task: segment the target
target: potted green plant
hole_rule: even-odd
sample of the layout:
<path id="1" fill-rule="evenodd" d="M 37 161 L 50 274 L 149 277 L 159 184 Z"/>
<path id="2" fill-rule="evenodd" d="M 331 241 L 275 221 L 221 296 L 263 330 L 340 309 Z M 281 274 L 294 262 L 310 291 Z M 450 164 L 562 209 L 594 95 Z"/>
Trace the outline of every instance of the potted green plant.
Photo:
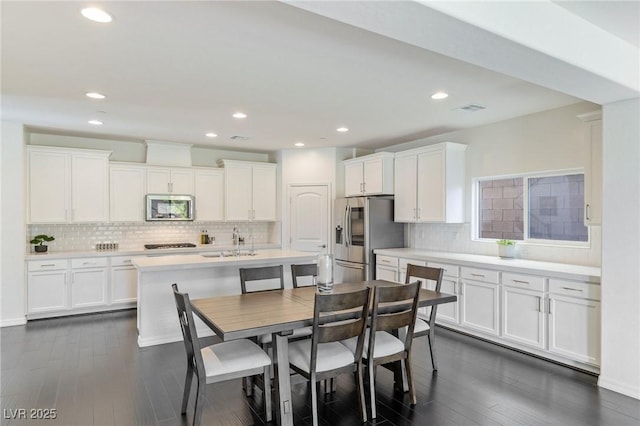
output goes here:
<path id="1" fill-rule="evenodd" d="M 30 242 L 30 243 L 35 245 L 34 248 L 35 252 L 41 253 L 46 252 L 47 252 L 48 246 L 42 243 L 46 242 L 50 242 L 55 240 L 54 236 L 50 236 L 43 234 L 39 234 L 34 237 Z"/>
<path id="2" fill-rule="evenodd" d="M 501 239 L 496 241 L 498 248 L 498 253 L 499 257 L 504 258 L 514 258 L 515 256 L 516 242 L 513 240 L 505 239 Z"/>

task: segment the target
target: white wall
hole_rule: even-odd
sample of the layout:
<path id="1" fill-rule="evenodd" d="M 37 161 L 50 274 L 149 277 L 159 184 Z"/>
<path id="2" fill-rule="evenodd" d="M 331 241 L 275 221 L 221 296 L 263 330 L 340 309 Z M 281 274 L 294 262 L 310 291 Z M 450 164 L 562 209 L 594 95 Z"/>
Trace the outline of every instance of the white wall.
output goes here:
<path id="1" fill-rule="evenodd" d="M 467 144 L 466 159 L 466 169 L 465 224 L 421 224 L 409 226 L 410 247 L 436 250 L 495 255 L 498 249 L 494 243 L 472 241 L 470 223 L 472 215 L 472 178 L 584 167 L 588 167 L 590 145 L 585 136 L 586 125 L 577 115 L 598 110 L 600 106 L 585 102 L 483 126 L 457 131 L 386 148 L 380 151 L 398 151 L 446 141 Z M 601 253 L 600 227 L 591 227 L 591 248 L 575 248 L 540 246 L 529 244 L 518 244 L 519 256 L 523 258 L 599 266 Z"/>
<path id="2" fill-rule="evenodd" d="M 25 228 L 24 190 L 25 186 L 24 175 L 24 132 L 22 124 L 3 121 L 1 125 L 0 158 L 0 265 L 0 326 L 16 325 L 25 323 L 25 281 L 24 258 L 26 240 Z"/>
<path id="3" fill-rule="evenodd" d="M 633 99 L 603 106 L 603 165 L 602 282 L 602 342 L 600 386 L 640 399 L 640 122 L 640 99 Z"/>

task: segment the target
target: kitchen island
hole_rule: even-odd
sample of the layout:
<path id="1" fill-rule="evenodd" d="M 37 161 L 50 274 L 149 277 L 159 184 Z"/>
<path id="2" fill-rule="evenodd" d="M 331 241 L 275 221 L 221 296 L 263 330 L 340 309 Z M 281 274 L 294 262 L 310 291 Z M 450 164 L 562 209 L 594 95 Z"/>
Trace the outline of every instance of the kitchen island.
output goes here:
<path id="1" fill-rule="evenodd" d="M 239 267 L 256 267 L 278 265 L 284 265 L 285 287 L 291 288 L 290 264 L 315 263 L 317 253 L 303 251 L 279 250 L 259 250 L 253 256 L 245 252 L 238 256 L 234 255 L 221 256 L 217 253 L 211 253 L 165 256 L 146 256 L 133 259 L 133 263 L 138 272 L 137 313 L 138 345 L 142 347 L 182 340 L 171 284 L 177 283 L 180 291 L 188 293 L 191 299 L 216 296 L 240 294 Z M 212 331 L 197 319 L 198 325 L 198 334 L 202 336 L 211 335 Z"/>

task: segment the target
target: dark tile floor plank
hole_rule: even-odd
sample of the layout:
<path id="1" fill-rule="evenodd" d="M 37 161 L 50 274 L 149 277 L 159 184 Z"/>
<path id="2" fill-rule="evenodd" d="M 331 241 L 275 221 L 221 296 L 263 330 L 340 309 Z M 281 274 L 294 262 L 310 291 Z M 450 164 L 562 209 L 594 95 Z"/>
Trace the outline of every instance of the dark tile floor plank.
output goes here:
<path id="1" fill-rule="evenodd" d="M 2 426 L 42 424 L 53 425 L 190 425 L 193 414 L 193 398 L 186 418 L 180 415 L 186 360 L 182 342 L 147 348 L 137 348 L 136 310 L 31 321 L 25 326 L 7 327 L 0 330 L 0 392 L 2 409 L 33 408 L 56 409 L 57 418 L 45 421 L 0 418 Z M 631 426 L 640 424 L 640 401 L 597 387 L 596 377 L 450 331 L 437 328 L 436 346 L 440 369 L 435 374 L 431 369 L 426 342 L 421 338 L 414 343 L 413 370 L 419 404 L 411 408 L 407 395 L 394 390 L 392 373 L 379 368 L 376 387 L 378 418 L 368 424 L 381 426 L 404 425 L 480 425 L 487 426 L 542 425 L 582 426 L 594 425 Z M 265 425 L 264 398 L 258 389 L 251 398 L 244 397 L 240 380 L 208 385 L 203 412 L 203 425 Z M 353 377 L 343 376 L 338 379 L 336 393 L 319 393 L 320 424 L 334 426 L 360 424 Z M 291 388 L 295 425 L 311 425 L 310 391 L 307 383 L 297 383 Z"/>

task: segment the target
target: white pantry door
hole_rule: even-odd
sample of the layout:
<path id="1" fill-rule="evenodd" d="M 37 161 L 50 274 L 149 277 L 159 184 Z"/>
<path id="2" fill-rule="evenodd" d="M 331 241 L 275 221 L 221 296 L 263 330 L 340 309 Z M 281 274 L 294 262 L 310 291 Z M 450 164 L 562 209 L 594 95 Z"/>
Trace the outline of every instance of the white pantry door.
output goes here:
<path id="1" fill-rule="evenodd" d="M 329 189 L 328 185 L 292 185 L 289 187 L 290 201 L 289 213 L 290 223 L 290 245 L 292 250 L 310 251 L 319 252 L 329 245 L 329 228 L 330 224 L 329 213 Z"/>

